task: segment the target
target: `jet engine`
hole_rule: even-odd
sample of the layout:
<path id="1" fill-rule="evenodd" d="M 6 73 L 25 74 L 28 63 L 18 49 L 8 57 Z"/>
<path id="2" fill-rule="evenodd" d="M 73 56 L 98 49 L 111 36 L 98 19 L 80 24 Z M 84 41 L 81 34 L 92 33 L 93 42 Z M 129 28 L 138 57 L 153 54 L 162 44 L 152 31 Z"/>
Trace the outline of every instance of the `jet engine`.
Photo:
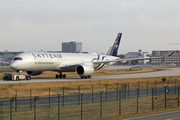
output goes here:
<path id="1" fill-rule="evenodd" d="M 26 73 L 30 76 L 34 76 L 39 75 L 43 73 L 43 71 L 26 71 Z"/>
<path id="2" fill-rule="evenodd" d="M 78 75 L 81 76 L 87 76 L 91 75 L 94 71 L 94 68 L 92 66 L 86 65 L 80 65 L 78 66 L 77 66 L 75 70 Z"/>

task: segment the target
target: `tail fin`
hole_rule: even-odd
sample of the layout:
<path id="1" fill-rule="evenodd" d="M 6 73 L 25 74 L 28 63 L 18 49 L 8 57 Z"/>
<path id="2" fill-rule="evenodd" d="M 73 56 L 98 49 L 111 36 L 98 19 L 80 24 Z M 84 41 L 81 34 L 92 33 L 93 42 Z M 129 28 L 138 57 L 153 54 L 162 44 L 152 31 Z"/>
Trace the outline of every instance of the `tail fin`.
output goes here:
<path id="1" fill-rule="evenodd" d="M 118 35 L 113 44 L 110 48 L 107 54 L 107 55 L 116 56 L 118 51 L 119 46 L 122 34 L 123 33 L 118 33 Z"/>

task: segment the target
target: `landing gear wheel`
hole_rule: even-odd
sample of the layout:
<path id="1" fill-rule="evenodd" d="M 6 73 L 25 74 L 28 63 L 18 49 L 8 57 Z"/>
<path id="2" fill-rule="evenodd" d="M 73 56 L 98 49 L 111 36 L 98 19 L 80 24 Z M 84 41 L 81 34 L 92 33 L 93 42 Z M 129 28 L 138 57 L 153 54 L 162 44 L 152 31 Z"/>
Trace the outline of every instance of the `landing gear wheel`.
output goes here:
<path id="1" fill-rule="evenodd" d="M 27 80 L 30 80 L 31 79 L 30 76 L 27 76 Z"/>
<path id="2" fill-rule="evenodd" d="M 81 79 L 87 79 L 87 78 L 91 79 L 91 75 L 87 76 L 81 76 Z"/>
<path id="3" fill-rule="evenodd" d="M 17 76 L 16 79 L 16 81 L 19 80 L 19 76 Z"/>
<path id="4" fill-rule="evenodd" d="M 59 74 L 59 78 L 61 79 L 62 78 L 62 74 Z"/>
<path id="5" fill-rule="evenodd" d="M 58 75 L 57 73 L 55 77 L 57 80 L 59 76 Z"/>
<path id="6" fill-rule="evenodd" d="M 66 74 L 65 74 L 61 77 L 66 78 Z"/>

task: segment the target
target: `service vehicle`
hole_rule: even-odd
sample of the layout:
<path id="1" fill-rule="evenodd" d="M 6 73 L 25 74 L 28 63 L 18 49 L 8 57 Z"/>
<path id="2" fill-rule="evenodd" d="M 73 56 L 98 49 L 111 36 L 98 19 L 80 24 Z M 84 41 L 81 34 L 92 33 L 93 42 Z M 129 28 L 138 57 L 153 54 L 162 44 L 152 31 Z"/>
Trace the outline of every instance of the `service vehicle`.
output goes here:
<path id="1" fill-rule="evenodd" d="M 4 73 L 3 80 L 17 80 L 15 81 L 20 80 L 26 80 L 24 79 L 29 80 L 32 78 L 30 76 L 20 75 L 12 75 L 12 73 Z"/>

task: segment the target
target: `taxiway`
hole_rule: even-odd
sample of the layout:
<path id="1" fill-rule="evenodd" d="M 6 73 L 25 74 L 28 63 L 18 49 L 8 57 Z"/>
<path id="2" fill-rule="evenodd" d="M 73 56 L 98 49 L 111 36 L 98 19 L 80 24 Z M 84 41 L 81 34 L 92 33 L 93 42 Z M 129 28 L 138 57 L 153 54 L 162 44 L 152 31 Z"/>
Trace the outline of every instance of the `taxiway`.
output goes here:
<path id="1" fill-rule="evenodd" d="M 81 81 L 90 80 L 103 80 L 114 79 L 131 78 L 143 78 L 154 77 L 171 76 L 179 76 L 180 74 L 180 68 L 161 68 L 161 70 L 154 72 L 139 73 L 127 74 L 111 75 L 106 75 L 96 76 L 92 76 L 92 78 L 90 79 L 80 79 L 80 77 L 68 77 L 68 75 L 66 79 L 62 79 L 48 78 L 40 78 L 32 79 L 28 81 L 29 80 L 13 81 L 8 81 L 0 80 L 0 84 L 18 83 L 27 83 L 44 82 L 49 82 L 66 81 L 79 81 L 83 80 Z M 119 69 L 121 69 L 120 67 Z"/>

